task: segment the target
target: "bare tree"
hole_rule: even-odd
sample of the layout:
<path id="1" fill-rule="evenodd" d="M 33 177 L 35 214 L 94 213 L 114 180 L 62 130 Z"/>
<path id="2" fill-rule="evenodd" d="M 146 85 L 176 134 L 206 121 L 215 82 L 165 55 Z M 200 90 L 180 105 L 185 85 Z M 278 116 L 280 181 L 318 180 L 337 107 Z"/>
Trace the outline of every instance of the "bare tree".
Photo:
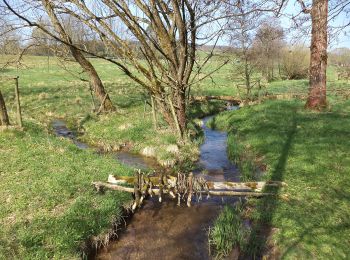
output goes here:
<path id="1" fill-rule="evenodd" d="M 252 77 L 257 64 L 254 58 L 254 54 L 252 48 L 254 37 L 259 24 L 262 14 L 258 12 L 248 12 L 252 9 L 250 1 L 246 1 L 241 3 L 237 9 L 237 16 L 229 19 L 228 25 L 225 31 L 227 35 L 228 34 L 231 45 L 234 49 L 234 54 L 238 61 L 235 65 L 235 70 L 234 74 L 239 76 L 243 78 L 247 97 L 251 96 L 251 91 L 256 82 L 252 82 Z"/>
<path id="2" fill-rule="evenodd" d="M 112 103 L 97 72 L 91 63 L 83 54 L 80 50 L 76 48 L 74 44 L 71 36 L 66 31 L 54 10 L 54 6 L 52 1 L 46 0 L 42 0 L 43 5 L 50 20 L 55 30 L 59 35 L 59 37 L 69 44 L 69 48 L 71 53 L 74 58 L 79 64 L 83 69 L 90 79 L 91 86 L 93 87 L 96 97 L 100 100 L 103 111 L 111 111 L 116 110 Z"/>
<path id="3" fill-rule="evenodd" d="M 282 50 L 281 59 L 281 75 L 283 79 L 287 79 L 291 80 L 296 79 L 304 79 L 308 78 L 309 74 L 309 70 L 310 58 L 309 49 L 301 45 L 296 45 L 294 46 L 286 47 Z"/>
<path id="4" fill-rule="evenodd" d="M 15 30 L 13 30 L 11 26 L 5 20 L 0 17 L 0 53 L 6 55 L 11 54 L 11 55 L 19 53 L 21 48 L 20 44 L 21 40 L 20 37 Z"/>
<path id="5" fill-rule="evenodd" d="M 278 21 L 275 19 L 270 17 L 265 20 L 260 26 L 256 34 L 254 42 L 254 51 L 256 59 L 258 59 L 260 69 L 267 80 L 270 81 L 274 79 L 274 70 L 276 63 L 279 59 L 280 55 L 280 51 L 284 44 L 283 40 L 284 34 L 283 29 L 278 25 Z"/>
<path id="6" fill-rule="evenodd" d="M 189 1 L 152 1 L 148 3 L 140 1 L 98 1 L 90 6 L 81 1 L 75 0 L 69 2 L 63 1 L 55 1 L 43 0 L 43 5 L 52 23 L 59 35 L 53 35 L 45 28 L 40 27 L 38 23 L 26 17 L 24 12 L 16 10 L 5 1 L 9 9 L 32 26 L 37 26 L 47 33 L 71 47 L 72 55 L 93 74 L 93 67 L 88 64 L 82 54 L 84 50 L 75 45 L 65 31 L 57 16 L 59 12 L 72 17 L 95 32 L 105 44 L 114 51 L 121 60 L 115 60 L 103 57 L 119 67 L 130 77 L 149 91 L 155 99 L 164 118 L 169 125 L 178 130 L 182 136 L 186 128 L 186 104 L 185 96 L 195 59 L 196 41 L 196 20 L 194 8 Z M 113 29 L 113 19 L 118 19 L 128 30 L 129 35 L 117 35 Z M 143 54 L 143 60 L 137 58 L 132 41 L 136 42 L 138 50 Z M 130 70 L 130 66 L 135 68 L 137 72 Z"/>

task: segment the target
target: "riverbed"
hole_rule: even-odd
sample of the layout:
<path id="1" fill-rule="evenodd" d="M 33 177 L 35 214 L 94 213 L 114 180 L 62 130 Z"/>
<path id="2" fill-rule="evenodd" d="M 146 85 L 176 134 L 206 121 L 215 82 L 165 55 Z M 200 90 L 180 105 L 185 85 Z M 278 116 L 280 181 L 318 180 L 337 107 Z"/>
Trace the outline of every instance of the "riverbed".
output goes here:
<path id="1" fill-rule="evenodd" d="M 113 241 L 106 247 L 102 249 L 91 258 L 98 259 L 192 259 L 212 259 L 208 245 L 208 231 L 211 226 L 225 204 L 233 204 L 238 198 L 226 197 L 207 198 L 206 197 L 199 201 L 193 198 L 192 207 L 188 208 L 185 203 L 178 207 L 175 200 L 167 199 L 160 204 L 156 198 L 147 199 L 141 208 L 133 215 L 119 234 L 117 240 Z M 203 121 L 204 141 L 200 148 L 200 157 L 198 163 L 198 168 L 194 172 L 197 176 L 201 176 L 210 181 L 239 181 L 239 173 L 236 166 L 229 161 L 227 154 L 227 133 L 211 129 L 205 125 L 212 117 L 205 117 Z M 135 168 L 151 169 L 157 166 L 155 159 L 147 158 L 140 155 L 130 153 L 125 151 L 115 153 L 116 159 L 122 163 Z M 88 148 L 86 144 L 78 141 L 75 134 L 67 128 L 63 121 L 55 120 L 52 125 L 56 135 L 69 138 L 81 149 Z"/>

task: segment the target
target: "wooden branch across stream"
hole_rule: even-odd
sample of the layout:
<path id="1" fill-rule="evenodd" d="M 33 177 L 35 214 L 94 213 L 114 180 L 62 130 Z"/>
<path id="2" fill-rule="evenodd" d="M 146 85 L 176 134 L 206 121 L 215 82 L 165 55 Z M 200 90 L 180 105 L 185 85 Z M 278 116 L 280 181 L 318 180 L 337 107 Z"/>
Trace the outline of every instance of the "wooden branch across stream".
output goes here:
<path id="1" fill-rule="evenodd" d="M 198 199 L 202 199 L 202 194 L 206 194 L 208 197 L 213 196 L 243 196 L 260 197 L 274 194 L 268 193 L 262 193 L 265 186 L 275 186 L 277 187 L 286 186 L 286 183 L 277 181 L 259 182 L 217 182 L 207 181 L 202 177 L 197 177 L 193 175 L 193 173 L 186 174 L 180 173 L 176 176 L 166 175 L 160 174 L 160 176 L 151 176 L 144 174 L 139 170 L 135 172 L 135 177 L 115 176 L 109 175 L 107 182 L 93 182 L 92 184 L 98 192 L 106 188 L 109 189 L 133 193 L 135 197 L 135 200 L 131 210 L 134 210 L 140 206 L 146 197 L 156 195 L 159 197 L 160 203 L 164 194 L 169 194 L 173 199 L 178 198 L 178 205 L 180 205 L 181 200 L 185 201 L 188 207 L 191 207 L 192 196 L 196 195 Z"/>

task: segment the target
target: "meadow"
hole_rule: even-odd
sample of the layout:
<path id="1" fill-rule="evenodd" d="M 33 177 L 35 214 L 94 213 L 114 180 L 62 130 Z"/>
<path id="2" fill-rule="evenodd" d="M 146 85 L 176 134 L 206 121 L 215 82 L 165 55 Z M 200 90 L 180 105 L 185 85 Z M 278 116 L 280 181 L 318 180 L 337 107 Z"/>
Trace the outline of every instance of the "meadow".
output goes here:
<path id="1" fill-rule="evenodd" d="M 151 111 L 146 93 L 113 66 L 99 59 L 93 61 L 117 109 L 115 113 L 97 116 L 92 111 L 93 106 L 88 83 L 78 79 L 80 69 L 73 63 L 64 64 L 74 75 L 61 67 L 55 58 L 40 57 L 26 56 L 21 68 L 10 67 L 0 73 L 0 87 L 7 104 L 11 121 L 15 123 L 14 82 L 5 78 L 19 75 L 24 131 L 11 129 L 0 132 L 0 199 L 0 258 L 40 259 L 47 258 L 65 259 L 80 258 L 87 240 L 102 234 L 110 234 L 113 223 L 120 221 L 123 215 L 122 206 L 129 204 L 132 198 L 129 194 L 109 191 L 98 195 L 91 187 L 91 181 L 105 181 L 109 173 L 131 175 L 133 170 L 120 164 L 108 154 L 102 156 L 89 149 L 81 151 L 69 141 L 55 137 L 52 133 L 51 121 L 58 118 L 65 120 L 71 128 L 83 133 L 81 138 L 87 143 L 102 147 L 119 147 L 127 144 L 131 151 L 139 153 L 148 147 L 154 147 L 157 161 L 175 160 L 186 162 L 189 158 L 196 159 L 200 138 L 181 148 L 176 158 L 166 148 L 177 143 L 176 135 L 161 122 L 157 132 L 152 127 Z M 210 126 L 229 131 L 228 152 L 246 178 L 256 178 L 286 181 L 289 187 L 274 191 L 279 195 L 272 198 L 249 200 L 247 216 L 253 222 L 246 250 L 252 254 L 258 255 L 273 247 L 279 257 L 287 258 L 346 259 L 349 255 L 349 225 L 350 209 L 348 201 L 350 192 L 349 179 L 350 166 L 349 155 L 350 104 L 348 98 L 337 94 L 336 90 L 350 88 L 350 84 L 336 79 L 334 68 L 330 67 L 328 72 L 329 110 L 319 113 L 305 111 L 301 100 L 271 100 L 255 106 L 246 106 L 235 112 L 223 112 L 217 116 Z M 194 95 L 239 95 L 231 74 L 234 68 L 228 64 L 192 89 Z M 308 80 L 283 81 L 277 80 L 267 85 L 267 91 L 272 94 L 285 93 L 307 93 Z M 189 110 L 190 121 L 198 117 L 219 111 L 222 102 L 191 106 Z M 261 176 L 252 176 L 261 165 L 267 171 Z M 267 227 L 272 230 L 271 234 L 260 234 Z M 195 135 L 199 134 L 195 124 L 190 122 Z M 231 218 L 222 217 L 221 223 Z M 224 211 L 231 215 L 229 208 Z M 215 67 L 215 60 L 210 66 Z"/>

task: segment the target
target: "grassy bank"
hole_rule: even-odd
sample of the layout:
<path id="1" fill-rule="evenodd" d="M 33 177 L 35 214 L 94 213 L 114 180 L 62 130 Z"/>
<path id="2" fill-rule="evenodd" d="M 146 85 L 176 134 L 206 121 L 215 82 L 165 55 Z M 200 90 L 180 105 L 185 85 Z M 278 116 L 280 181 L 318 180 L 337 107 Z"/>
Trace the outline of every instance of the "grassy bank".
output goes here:
<path id="1" fill-rule="evenodd" d="M 158 131 L 153 129 L 152 116 L 149 98 L 145 91 L 120 72 L 116 67 L 105 61 L 95 59 L 91 60 L 99 73 L 110 96 L 112 101 L 117 106 L 117 112 L 112 114 L 97 116 L 92 113 L 93 106 L 88 83 L 79 80 L 75 75 L 79 75 L 81 69 L 73 62 L 68 62 L 65 66 L 69 73 L 60 66 L 57 58 L 51 57 L 49 65 L 46 57 L 35 57 L 25 56 L 23 61 L 24 67 L 20 69 L 9 67 L 6 71 L 0 72 L 0 86 L 9 110 L 11 122 L 15 122 L 15 114 L 16 108 L 14 96 L 14 80 L 3 80 L 1 77 L 19 76 L 21 99 L 24 121 L 29 121 L 41 124 L 44 129 L 49 129 L 51 121 L 57 118 L 61 118 L 68 122 L 70 128 L 77 128 L 84 132 L 83 141 L 107 149 L 118 149 L 126 145 L 132 152 L 140 153 L 144 152 L 149 156 L 155 157 L 162 165 L 172 164 L 176 161 L 184 161 L 190 158 L 196 159 L 198 155 L 197 145 L 179 146 L 182 153 L 178 153 L 174 145 L 178 145 L 177 134 L 168 129 L 158 113 Z M 189 118 L 199 117 L 219 111 L 220 103 L 213 102 L 201 105 L 195 104 L 189 108 Z M 191 136 L 198 134 L 198 129 L 190 122 Z M 11 57 L 4 57 L 5 61 Z M 99 102 L 95 101 L 97 107 Z"/>
<path id="2" fill-rule="evenodd" d="M 129 175 L 131 170 L 122 166 L 112 157 L 98 155 L 90 151 L 78 149 L 67 140 L 61 140 L 49 133 L 51 121 L 57 118 L 67 121 L 70 127 L 77 128 L 85 133 L 83 138 L 90 143 L 108 147 L 117 147 L 127 144 L 133 152 L 140 152 L 147 147 L 155 147 L 154 156 L 163 161 L 171 160 L 176 156 L 178 160 L 186 161 L 189 155 L 196 160 L 197 145 L 188 145 L 182 148 L 181 153 L 174 154 L 174 150 L 166 149 L 170 146 L 177 144 L 176 134 L 168 130 L 161 121 L 157 133 L 152 127 L 151 110 L 143 91 L 107 62 L 93 60 L 118 111 L 108 115 L 95 116 L 92 112 L 92 104 L 88 84 L 79 80 L 59 67 L 56 58 L 50 58 L 49 68 L 45 57 L 24 57 L 25 67 L 18 69 L 10 67 L 0 73 L 0 88 L 5 98 L 11 122 L 15 123 L 14 81 L 5 78 L 19 75 L 22 110 L 25 131 L 9 130 L 0 133 L 0 174 L 1 178 L 0 189 L 0 259 L 41 259 L 48 258 L 67 259 L 78 258 L 82 251 L 81 247 L 87 239 L 109 232 L 113 222 L 121 218 L 121 206 L 131 200 L 130 194 L 109 191 L 102 195 L 96 194 L 91 187 L 91 181 L 104 181 L 109 174 Z M 221 106 L 213 103 L 208 105 L 194 105 L 189 111 L 191 118 L 199 117 L 217 110 Z M 74 63 L 67 63 L 66 67 L 75 73 L 81 71 Z M 192 132 L 199 131 L 192 123 Z"/>
<path id="3" fill-rule="evenodd" d="M 268 197 L 258 200 L 248 200 L 247 213 L 252 222 L 252 229 L 250 233 L 246 254 L 258 256 L 264 255 L 289 259 L 346 259 L 350 254 L 350 242 L 349 238 L 350 228 L 350 206 L 349 202 L 350 192 L 350 159 L 348 155 L 350 151 L 350 101 L 333 102 L 331 111 L 320 113 L 305 111 L 303 107 L 303 102 L 297 101 L 269 101 L 261 105 L 243 108 L 237 111 L 223 113 L 215 118 L 215 127 L 229 130 L 229 139 L 228 148 L 232 158 L 238 160 L 244 175 L 248 176 L 252 174 L 253 167 L 241 167 L 248 161 L 254 161 L 254 166 L 265 165 L 266 171 L 260 178 L 266 180 L 275 180 L 287 182 L 288 187 L 281 190 L 274 188 L 270 188 L 269 192 L 276 192 L 278 196 Z"/>
<path id="4" fill-rule="evenodd" d="M 114 223 L 122 217 L 122 206 L 131 200 L 131 195 L 122 193 L 109 191 L 102 195 L 97 194 L 91 187 L 91 182 L 98 180 L 104 181 L 110 173 L 131 174 L 131 170 L 122 166 L 111 157 L 98 155 L 92 151 L 78 149 L 75 145 L 66 140 L 61 140 L 46 133 L 35 124 L 25 124 L 26 131 L 7 130 L 0 133 L 0 174 L 1 178 L 0 187 L 0 259 L 42 259 L 47 258 L 66 259 L 79 258 L 85 242 L 91 237 L 108 233 Z"/>
<path id="5" fill-rule="evenodd" d="M 242 214 L 244 209 L 242 203 L 238 202 L 233 206 L 226 205 L 214 223 L 213 228 L 209 230 L 209 245 L 216 256 L 216 258 L 220 259 L 228 256 L 234 247 L 240 248 L 240 250 L 244 251 L 248 245 L 247 244 L 247 238 L 249 234 L 249 230 L 244 223 Z"/>
<path id="6" fill-rule="evenodd" d="M 175 134 L 166 128 L 161 120 L 158 131 L 153 130 L 151 108 L 147 103 L 148 99 L 144 92 L 111 64 L 96 59 L 92 60 L 104 83 L 118 111 L 112 114 L 97 116 L 92 113 L 92 103 L 88 84 L 59 67 L 56 58 L 50 58 L 49 65 L 46 57 L 24 57 L 25 66 L 19 69 L 8 67 L 0 76 L 19 76 L 25 132 L 15 130 L 0 132 L 0 225 L 0 258 L 37 259 L 49 258 L 68 259 L 79 257 L 81 245 L 89 238 L 109 231 L 112 223 L 121 217 L 121 205 L 129 202 L 131 195 L 109 191 L 102 195 L 96 194 L 90 185 L 93 180 L 105 180 L 109 173 L 127 175 L 131 172 L 109 156 L 101 156 L 86 150 L 82 151 L 66 140 L 61 140 L 49 134 L 51 121 L 57 118 L 64 119 L 71 126 L 84 132 L 83 138 L 87 142 L 111 149 L 127 145 L 133 152 L 152 151 L 151 155 L 166 163 L 173 160 L 188 161 L 197 159 L 200 138 L 185 146 L 179 144 Z M 271 101 L 256 107 L 244 107 L 241 111 L 224 113 L 215 119 L 214 126 L 229 130 L 229 151 L 231 158 L 238 161 L 246 179 L 255 178 L 256 164 L 267 170 L 262 178 L 287 181 L 289 186 L 283 193 L 283 199 L 250 201 L 250 207 L 254 208 L 249 217 L 255 221 L 247 243 L 252 254 L 258 254 L 263 251 L 267 241 L 260 235 L 261 226 L 275 227 L 273 239 L 280 249 L 281 256 L 325 258 L 333 254 L 339 258 L 349 253 L 346 232 L 349 209 L 344 199 L 349 196 L 348 178 L 346 174 L 349 170 L 349 159 L 346 155 L 349 142 L 345 137 L 349 132 L 349 119 L 350 107 L 348 103 L 334 104 L 331 113 L 316 114 L 304 112 L 302 103 Z M 232 68 L 225 66 L 212 76 L 193 88 L 193 95 L 237 95 L 235 84 L 230 76 Z M 269 84 L 268 93 L 300 92 L 305 94 L 307 81 L 276 81 Z M 0 78 L 0 87 L 6 101 L 11 120 L 15 121 L 14 83 Z M 190 120 L 220 111 L 222 104 L 213 102 L 204 105 L 192 104 L 188 111 Z M 66 68 L 77 75 L 81 70 L 75 63 L 66 63 Z M 349 85 L 338 81 L 329 83 L 329 90 Z M 198 128 L 190 121 L 191 136 L 198 134 Z M 231 219 L 224 216 L 220 222 L 223 227 Z M 330 101 L 339 100 L 334 94 Z M 176 150 L 175 145 L 179 146 L 180 152 Z M 330 81 L 334 72 L 330 71 Z M 218 65 L 213 62 L 210 66 Z"/>

